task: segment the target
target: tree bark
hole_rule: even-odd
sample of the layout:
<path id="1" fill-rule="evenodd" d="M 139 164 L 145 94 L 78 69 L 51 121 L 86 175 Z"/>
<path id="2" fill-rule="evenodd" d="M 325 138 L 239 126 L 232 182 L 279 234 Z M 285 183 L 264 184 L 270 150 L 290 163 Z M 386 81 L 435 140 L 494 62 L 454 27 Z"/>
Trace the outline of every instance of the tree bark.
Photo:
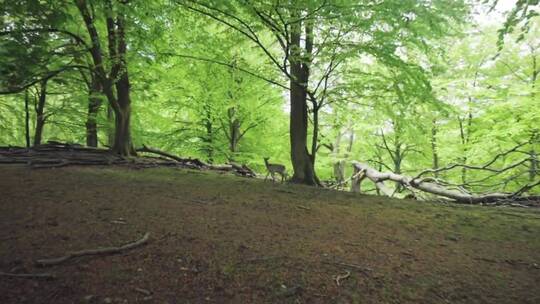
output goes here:
<path id="1" fill-rule="evenodd" d="M 30 129 L 29 122 L 30 118 L 29 111 L 29 93 L 27 88 L 25 91 L 25 133 L 26 147 L 29 148 L 30 148 Z"/>
<path id="2" fill-rule="evenodd" d="M 313 104 L 313 108 L 312 112 L 313 118 L 313 128 L 312 141 L 311 158 L 312 166 L 315 166 L 316 156 L 318 150 L 318 146 L 319 124 L 319 108 L 316 101 L 314 101 Z"/>
<path id="3" fill-rule="evenodd" d="M 536 151 L 533 149 L 531 149 L 530 154 L 530 162 L 529 175 L 529 179 L 531 182 L 535 180 L 537 175 L 538 175 L 538 157 Z"/>
<path id="4" fill-rule="evenodd" d="M 439 159 L 437 147 L 437 130 L 438 132 L 436 119 L 433 119 L 432 122 L 431 138 L 432 156 L 432 169 L 437 170 L 439 167 Z M 438 172 L 434 174 L 436 178 L 439 176 Z"/>
<path id="5" fill-rule="evenodd" d="M 98 147 L 98 142 L 97 123 L 96 121 L 98 112 L 101 106 L 101 100 L 99 94 L 101 90 L 101 87 L 99 82 L 93 74 L 89 88 L 88 105 L 88 109 L 86 125 L 86 145 L 90 147 Z"/>
<path id="6" fill-rule="evenodd" d="M 76 0 L 75 2 L 84 22 L 92 43 L 89 51 L 92 57 L 94 67 L 97 78 L 100 82 L 101 88 L 109 103 L 115 115 L 115 124 L 114 139 L 111 149 L 114 153 L 124 156 L 137 155 L 132 145 L 130 129 L 131 108 L 130 87 L 126 54 L 127 50 L 125 27 L 122 10 L 114 11 L 110 2 L 108 2 L 105 8 L 109 56 L 113 63 L 109 72 L 106 72 L 103 57 L 103 50 L 101 46 L 99 34 L 94 20 L 95 16 L 90 13 L 86 0 Z M 116 97 L 114 90 L 116 88 Z"/>
<path id="7" fill-rule="evenodd" d="M 203 141 L 205 144 L 204 151 L 205 151 L 207 155 L 207 159 L 209 163 L 213 163 L 214 150 L 213 143 L 213 134 L 214 130 L 213 129 L 213 119 L 211 109 L 209 104 L 208 103 L 203 106 L 204 116 L 204 121 L 203 119 L 205 131 L 206 133 L 203 139 Z"/>
<path id="8" fill-rule="evenodd" d="M 107 143 L 110 148 L 114 145 L 115 129 L 115 116 L 114 111 L 110 105 L 110 103 L 107 107 Z"/>
<path id="9" fill-rule="evenodd" d="M 126 156 L 135 154 L 131 140 L 130 129 L 130 119 L 131 111 L 130 106 L 131 105 L 127 104 L 115 110 L 115 132 L 113 145 L 112 150 L 115 154 Z"/>
<path id="10" fill-rule="evenodd" d="M 343 183 L 345 179 L 344 174 L 345 176 L 345 161 L 343 160 L 339 160 L 333 164 L 333 171 L 335 180 L 337 184 L 339 184 Z"/>
<path id="11" fill-rule="evenodd" d="M 317 185 L 317 179 L 311 157 L 308 152 L 307 147 L 308 114 L 307 99 L 307 86 L 309 78 L 309 68 L 302 55 L 301 36 L 303 22 L 297 22 L 291 25 L 291 31 L 290 35 L 291 45 L 291 49 L 289 57 L 290 71 L 291 76 L 290 85 L 290 132 L 291 158 L 294 172 L 290 182 L 311 185 Z M 306 50 L 312 46 L 310 40 L 306 39 L 305 46 Z M 293 17 L 299 17 L 299 12 L 293 12 Z"/>
<path id="12" fill-rule="evenodd" d="M 241 125 L 239 120 L 236 116 L 236 111 L 235 107 L 232 107 L 228 109 L 229 126 L 229 137 L 228 135 L 229 142 L 229 146 L 230 152 L 234 153 L 237 152 L 237 146 L 241 135 L 240 130 L 240 125 Z"/>
<path id="13" fill-rule="evenodd" d="M 38 101 L 35 107 L 36 117 L 36 124 L 34 136 L 34 140 L 33 145 L 36 146 L 41 144 L 44 125 L 45 125 L 46 119 L 44 112 L 46 102 L 47 88 L 47 80 L 40 81 L 40 87 L 39 92 Z"/>

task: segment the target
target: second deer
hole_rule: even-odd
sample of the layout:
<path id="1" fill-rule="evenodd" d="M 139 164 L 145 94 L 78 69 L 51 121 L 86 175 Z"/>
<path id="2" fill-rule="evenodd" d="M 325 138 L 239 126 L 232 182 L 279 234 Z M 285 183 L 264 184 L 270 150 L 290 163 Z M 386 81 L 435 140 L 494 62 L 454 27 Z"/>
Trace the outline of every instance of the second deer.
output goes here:
<path id="1" fill-rule="evenodd" d="M 266 174 L 265 180 L 265 182 L 270 174 L 271 176 L 273 181 L 275 182 L 275 173 L 279 174 L 281 177 L 282 184 L 285 180 L 287 176 L 287 172 L 285 166 L 280 164 L 273 164 L 268 162 L 269 158 L 265 157 L 264 159 L 265 165 L 268 171 L 267 176 Z"/>

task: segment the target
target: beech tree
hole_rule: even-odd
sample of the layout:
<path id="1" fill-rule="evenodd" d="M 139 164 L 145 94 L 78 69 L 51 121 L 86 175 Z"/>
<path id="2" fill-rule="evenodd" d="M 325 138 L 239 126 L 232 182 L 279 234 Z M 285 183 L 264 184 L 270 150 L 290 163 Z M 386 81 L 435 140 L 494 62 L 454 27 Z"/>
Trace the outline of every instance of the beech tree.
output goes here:
<path id="1" fill-rule="evenodd" d="M 319 126 L 319 111 L 325 104 L 328 90 L 332 83 L 332 75 L 351 56 L 366 54 L 376 57 L 383 63 L 410 69 L 411 78 L 422 81 L 405 62 L 399 54 L 400 47 L 424 44 L 427 37 L 419 38 L 419 33 L 434 37 L 444 33 L 445 23 L 454 18 L 459 18 L 465 6 L 459 1 L 446 2 L 390 1 L 375 4 L 370 3 L 343 1 L 306 0 L 302 1 L 236 1 L 220 4 L 209 1 L 180 1 L 183 6 L 228 26 L 239 32 L 255 44 L 267 57 L 270 63 L 276 67 L 289 82 L 290 100 L 290 132 L 291 158 L 294 171 L 291 181 L 311 185 L 320 184 L 315 171 L 314 162 L 317 149 Z M 308 150 L 309 114 L 311 112 L 312 130 L 312 149 Z M 425 31 L 429 25 L 431 35 Z M 274 41 L 280 48 L 273 46 Z"/>

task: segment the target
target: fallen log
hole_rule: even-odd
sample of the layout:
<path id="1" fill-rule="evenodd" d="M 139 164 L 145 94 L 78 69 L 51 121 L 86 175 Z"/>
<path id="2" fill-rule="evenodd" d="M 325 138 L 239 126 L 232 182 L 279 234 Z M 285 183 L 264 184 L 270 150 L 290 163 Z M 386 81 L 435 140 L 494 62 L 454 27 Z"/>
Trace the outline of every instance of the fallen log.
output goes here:
<path id="1" fill-rule="evenodd" d="M 172 159 L 176 161 L 184 164 L 188 164 L 190 163 L 196 166 L 201 167 L 206 167 L 209 165 L 198 159 L 184 158 L 182 158 L 164 151 L 162 151 L 158 149 L 149 147 L 143 144 L 142 148 L 139 148 L 135 150 L 138 152 L 143 152 L 156 154 L 164 157 Z"/>
<path id="2" fill-rule="evenodd" d="M 142 148 L 139 148 L 135 151 L 142 152 L 151 153 L 162 156 L 167 158 L 172 159 L 184 165 L 185 165 L 200 169 L 207 169 L 219 171 L 232 171 L 240 175 L 248 177 L 254 177 L 257 175 L 250 168 L 245 165 L 241 165 L 233 163 L 225 164 L 209 164 L 202 161 L 198 159 L 187 158 L 183 158 L 158 149 L 149 147 L 143 144 Z"/>
<path id="3" fill-rule="evenodd" d="M 74 258 L 91 255 L 97 255 L 116 254 L 125 251 L 133 249 L 146 244 L 149 238 L 150 233 L 146 232 L 142 238 L 134 242 L 126 244 L 122 246 L 118 247 L 110 247 L 77 251 L 68 253 L 64 256 L 56 258 L 42 259 L 36 261 L 37 266 L 52 266 L 60 264 Z"/>
<path id="4" fill-rule="evenodd" d="M 540 196 L 521 196 L 524 189 L 528 190 L 540 184 L 540 181 L 526 186 L 514 193 L 497 193 L 475 194 L 448 188 L 432 181 L 432 179 L 415 178 L 390 172 L 381 172 L 372 168 L 367 164 L 354 161 L 353 164 L 355 172 L 360 171 L 364 172 L 365 176 L 374 183 L 381 193 L 387 196 L 392 197 L 394 193 L 385 185 L 385 181 L 391 181 L 402 185 L 408 188 L 415 189 L 442 197 L 450 199 L 456 202 L 472 204 L 489 203 L 505 200 L 540 200 Z M 360 189 L 359 184 L 356 188 Z M 357 182 L 361 183 L 362 179 Z"/>

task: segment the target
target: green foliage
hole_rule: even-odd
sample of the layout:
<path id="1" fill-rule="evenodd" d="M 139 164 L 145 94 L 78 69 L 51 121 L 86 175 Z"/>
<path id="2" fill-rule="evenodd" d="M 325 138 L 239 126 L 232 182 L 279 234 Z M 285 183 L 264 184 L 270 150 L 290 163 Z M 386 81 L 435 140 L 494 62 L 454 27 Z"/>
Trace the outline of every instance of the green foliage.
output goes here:
<path id="1" fill-rule="evenodd" d="M 536 4 L 530 1 L 518 1 L 502 32 L 492 28 L 474 29 L 477 25 L 465 22 L 470 8 L 465 1 L 348 1 L 344 0 L 260 1 L 162 1 L 154 0 L 115 6 L 127 15 L 128 63 L 131 84 L 133 141 L 136 147 L 144 144 L 185 156 L 197 157 L 218 163 L 237 160 L 263 172 L 263 156 L 290 167 L 288 91 L 282 87 L 288 82 L 286 58 L 289 54 L 282 49 L 276 32 L 289 30 L 299 18 L 290 13 L 301 8 L 313 14 L 302 17 L 315 23 L 314 54 L 291 54 L 310 64 L 311 80 L 306 86 L 320 103 L 318 148 L 316 167 L 321 180 L 334 179 L 334 163 L 354 159 L 371 163 L 375 168 L 411 175 L 434 166 L 443 167 L 453 163 L 482 164 L 519 143 L 532 141 L 517 153 L 498 159 L 492 166 L 504 167 L 540 150 L 538 139 L 540 120 L 538 75 L 539 71 L 539 20 L 524 6 Z M 0 9 L 0 91 L 14 94 L 0 95 L 0 145 L 24 145 L 24 89 L 28 90 L 30 98 L 30 134 L 35 131 L 37 88 L 39 79 L 50 78 L 45 114 L 44 139 L 84 143 L 89 99 L 90 58 L 83 41 L 89 41 L 72 1 L 28 1 L 7 1 Z M 458 169 L 439 176 L 453 183 L 469 182 L 471 190 L 512 191 L 538 178 L 538 171 L 531 176 L 529 162 L 480 183 L 472 182 L 489 177 L 484 173 Z M 112 123 L 105 101 L 97 114 L 99 145 L 109 145 Z M 224 24 L 193 9 L 209 12 L 207 7 L 232 24 Z M 102 14 L 108 1 L 91 1 L 96 14 Z M 501 52 L 496 49 L 501 34 L 512 35 Z M 98 18 L 95 25 L 100 32 L 106 32 L 106 22 Z M 274 29 L 264 19 L 265 14 L 279 22 Z M 512 33 L 512 29 L 525 23 L 528 31 Z M 104 66 L 111 67 L 117 59 L 106 56 Z M 271 59 L 283 64 L 281 71 Z M 100 44 L 107 46 L 106 34 Z M 351 176 L 348 164 L 345 176 Z M 317 107 L 309 104 L 311 112 Z"/>

